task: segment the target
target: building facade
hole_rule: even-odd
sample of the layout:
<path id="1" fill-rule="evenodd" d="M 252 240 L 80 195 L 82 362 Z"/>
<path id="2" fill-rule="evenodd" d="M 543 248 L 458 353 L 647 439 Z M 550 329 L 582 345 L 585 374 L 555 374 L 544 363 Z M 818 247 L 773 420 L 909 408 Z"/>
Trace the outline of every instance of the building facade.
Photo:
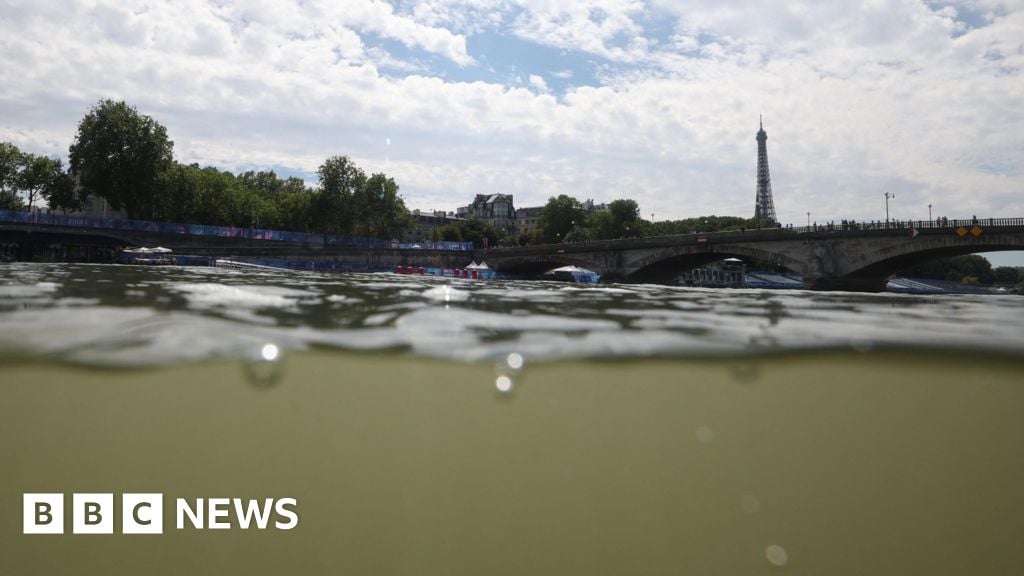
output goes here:
<path id="1" fill-rule="evenodd" d="M 538 228 L 540 218 L 545 207 L 540 207 L 535 207 L 521 208 L 516 210 L 517 230 L 518 235 L 527 234 Z"/>
<path id="2" fill-rule="evenodd" d="M 466 219 L 478 220 L 490 224 L 497 229 L 504 230 L 507 234 L 514 235 L 517 230 L 517 215 L 514 207 L 512 195 L 500 194 L 477 194 L 472 204 L 464 208 L 460 208 L 458 213 L 459 217 L 464 214 Z"/>
<path id="3" fill-rule="evenodd" d="M 403 241 L 409 242 L 430 241 L 434 239 L 434 230 L 439 229 L 447 225 L 454 224 L 464 221 L 464 218 L 457 217 L 456 213 L 440 211 L 421 211 L 417 209 L 412 211 L 414 223 L 414 227 L 403 235 Z"/>

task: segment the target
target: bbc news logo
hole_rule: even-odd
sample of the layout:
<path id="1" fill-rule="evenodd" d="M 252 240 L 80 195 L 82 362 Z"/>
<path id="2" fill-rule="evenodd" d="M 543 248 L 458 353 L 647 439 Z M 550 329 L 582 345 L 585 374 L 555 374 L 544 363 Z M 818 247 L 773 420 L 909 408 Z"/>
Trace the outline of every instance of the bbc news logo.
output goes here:
<path id="1" fill-rule="evenodd" d="M 174 505 L 176 529 L 222 530 L 237 527 L 241 529 L 264 529 L 291 530 L 298 525 L 297 499 L 291 498 L 272 499 L 209 498 L 177 498 Z M 164 495 L 159 493 L 124 493 L 120 500 L 120 533 L 125 534 L 162 534 L 164 530 Z M 71 530 L 73 534 L 114 534 L 115 528 L 114 493 L 74 493 L 71 499 Z M 65 495 L 61 493 L 24 493 L 23 498 L 23 534 L 63 534 L 65 530 Z"/>

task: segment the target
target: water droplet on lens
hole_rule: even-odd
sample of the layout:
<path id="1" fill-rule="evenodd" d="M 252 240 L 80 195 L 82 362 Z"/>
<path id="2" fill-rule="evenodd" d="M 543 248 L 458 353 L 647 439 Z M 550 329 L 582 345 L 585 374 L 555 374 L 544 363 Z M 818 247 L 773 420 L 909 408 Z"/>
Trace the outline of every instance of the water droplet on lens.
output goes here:
<path id="1" fill-rule="evenodd" d="M 508 368 L 514 371 L 518 371 L 522 369 L 524 365 L 524 359 L 522 355 L 518 353 L 514 352 L 507 356 L 505 361 Z"/>
<path id="2" fill-rule="evenodd" d="M 279 350 L 277 346 L 271 343 L 268 343 L 261 348 L 261 357 L 266 361 L 271 362 L 276 361 L 279 355 Z"/>
<path id="3" fill-rule="evenodd" d="M 785 549 L 777 545 L 768 545 L 765 550 L 765 556 L 770 563 L 776 566 L 785 566 L 788 562 L 788 554 Z"/>
<path id="4" fill-rule="evenodd" d="M 696 429 L 696 436 L 699 442 L 707 444 L 714 440 L 714 433 L 712 429 L 706 426 L 702 426 Z"/>
<path id="5" fill-rule="evenodd" d="M 495 384 L 496 388 L 499 392 L 503 394 L 507 394 L 512 392 L 514 386 L 514 382 L 508 375 L 502 375 L 496 378 Z"/>
<path id="6" fill-rule="evenodd" d="M 244 367 L 249 383 L 256 387 L 270 387 L 276 384 L 280 378 L 283 368 L 282 364 L 283 352 L 276 344 L 267 343 L 255 350 L 245 361 Z"/>
<path id="7" fill-rule="evenodd" d="M 516 352 L 512 352 L 502 357 L 494 364 L 494 372 L 496 377 L 494 382 L 497 390 L 502 396 L 510 396 L 519 379 L 525 364 L 525 360 L 522 354 Z"/>

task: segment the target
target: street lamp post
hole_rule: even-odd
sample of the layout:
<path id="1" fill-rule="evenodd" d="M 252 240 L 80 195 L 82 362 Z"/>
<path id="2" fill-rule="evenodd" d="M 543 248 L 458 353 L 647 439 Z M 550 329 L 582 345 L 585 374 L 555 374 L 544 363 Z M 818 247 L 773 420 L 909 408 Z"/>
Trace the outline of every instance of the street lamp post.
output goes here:
<path id="1" fill-rule="evenodd" d="M 890 192 L 885 192 L 884 197 L 885 195 L 886 207 L 886 221 L 888 224 L 889 220 L 889 206 L 888 202 L 890 198 L 894 198 L 896 196 L 893 194 L 888 193 Z"/>
<path id="2" fill-rule="evenodd" d="M 808 212 L 806 213 L 807 217 L 807 228 L 810 229 L 810 212 Z"/>
<path id="3" fill-rule="evenodd" d="M 933 221 L 932 220 L 932 204 L 930 204 L 928 205 L 929 213 L 929 222 Z"/>

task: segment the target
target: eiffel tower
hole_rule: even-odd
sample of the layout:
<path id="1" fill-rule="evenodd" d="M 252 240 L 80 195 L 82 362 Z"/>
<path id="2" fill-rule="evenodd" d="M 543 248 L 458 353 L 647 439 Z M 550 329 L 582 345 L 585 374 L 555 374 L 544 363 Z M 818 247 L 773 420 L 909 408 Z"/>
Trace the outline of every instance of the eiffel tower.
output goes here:
<path id="1" fill-rule="evenodd" d="M 756 178 L 757 184 L 755 206 L 755 219 L 774 225 L 777 221 L 772 195 L 766 144 L 767 135 L 763 128 L 763 122 L 759 116 L 760 128 L 756 136 L 758 147 L 758 156 Z"/>

